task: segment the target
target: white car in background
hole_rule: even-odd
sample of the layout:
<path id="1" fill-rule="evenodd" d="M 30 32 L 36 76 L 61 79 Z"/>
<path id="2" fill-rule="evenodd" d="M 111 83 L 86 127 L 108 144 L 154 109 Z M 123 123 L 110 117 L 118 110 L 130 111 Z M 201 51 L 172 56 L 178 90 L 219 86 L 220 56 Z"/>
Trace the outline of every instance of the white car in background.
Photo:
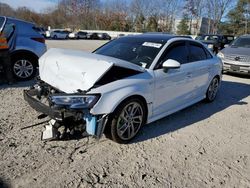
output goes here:
<path id="1" fill-rule="evenodd" d="M 75 32 L 71 32 L 68 34 L 68 38 L 71 39 L 76 39 L 77 38 L 77 34 Z"/>
<path id="2" fill-rule="evenodd" d="M 40 58 L 39 68 L 41 81 L 31 89 L 24 91 L 24 98 L 34 109 L 52 118 L 43 135 L 43 139 L 63 138 L 68 135 L 80 130 L 99 139 L 104 131 L 115 141 L 119 143 L 126 143 L 134 138 L 144 124 L 148 124 L 205 99 L 209 102 L 214 100 L 220 85 L 222 69 L 222 63 L 220 59 L 212 54 L 204 45 L 197 41 L 190 39 L 171 35 L 159 34 L 144 34 L 142 35 L 123 37 L 110 42 L 99 48 L 95 52 L 91 53 L 61 49 L 50 49 L 45 55 Z M 58 127 L 64 127 L 63 131 L 58 131 Z"/>
<path id="3" fill-rule="evenodd" d="M 53 39 L 68 39 L 69 37 L 70 32 L 66 30 L 53 30 L 52 32 L 51 30 L 50 37 Z"/>

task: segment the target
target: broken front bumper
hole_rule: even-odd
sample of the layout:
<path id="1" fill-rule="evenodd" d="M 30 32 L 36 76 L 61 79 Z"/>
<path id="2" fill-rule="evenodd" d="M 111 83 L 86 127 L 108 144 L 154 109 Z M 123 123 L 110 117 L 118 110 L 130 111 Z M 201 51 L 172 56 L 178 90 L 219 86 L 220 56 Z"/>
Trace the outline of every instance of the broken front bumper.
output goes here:
<path id="1" fill-rule="evenodd" d="M 54 127 L 52 128 L 53 132 L 54 131 L 60 127 L 63 126 L 65 127 L 64 134 L 68 128 L 70 132 L 72 132 L 76 126 L 78 130 L 79 128 L 84 131 L 81 131 L 88 134 L 86 135 L 90 135 L 95 137 L 98 139 L 100 139 L 103 133 L 108 119 L 108 115 L 102 114 L 104 115 L 92 115 L 89 111 L 89 109 L 69 109 L 61 107 L 55 107 L 47 105 L 43 103 L 36 97 L 40 95 L 39 90 L 35 89 L 31 89 L 29 90 L 24 90 L 23 94 L 25 99 L 32 108 L 41 113 L 45 115 L 50 117 L 51 119 L 56 121 L 52 124 L 49 125 Z M 46 126 L 46 132 L 48 127 L 49 126 Z M 50 134 L 53 135 L 55 134 Z"/>
<path id="2" fill-rule="evenodd" d="M 43 113 L 43 114 L 47 115 L 53 119 L 58 120 L 63 120 L 63 112 L 60 110 L 54 109 L 44 104 L 34 97 L 40 93 L 35 89 L 31 89 L 29 90 L 24 90 L 23 94 L 24 96 L 24 98 L 32 108 L 39 112 Z"/>

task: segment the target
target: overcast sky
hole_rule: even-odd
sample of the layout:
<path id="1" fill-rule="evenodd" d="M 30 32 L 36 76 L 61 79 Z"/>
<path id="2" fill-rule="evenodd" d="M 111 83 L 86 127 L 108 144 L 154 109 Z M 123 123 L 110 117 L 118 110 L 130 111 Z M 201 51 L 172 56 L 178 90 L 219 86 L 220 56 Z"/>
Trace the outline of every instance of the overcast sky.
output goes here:
<path id="1" fill-rule="evenodd" d="M 45 9 L 49 7 L 53 7 L 57 4 L 59 0 L 0 0 L 0 2 L 8 4 L 12 7 L 15 8 L 21 7 L 25 6 L 37 12 L 41 12 Z"/>

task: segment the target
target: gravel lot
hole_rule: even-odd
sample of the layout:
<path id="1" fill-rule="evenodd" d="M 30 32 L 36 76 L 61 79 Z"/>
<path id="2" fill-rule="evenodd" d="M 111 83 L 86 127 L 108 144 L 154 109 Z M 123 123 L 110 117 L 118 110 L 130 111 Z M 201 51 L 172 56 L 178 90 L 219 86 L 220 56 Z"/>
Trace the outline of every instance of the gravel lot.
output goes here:
<path id="1" fill-rule="evenodd" d="M 38 122 L 42 122 L 37 119 L 37 113 L 23 101 L 22 90 L 34 83 L 32 81 L 20 83 L 10 87 L 5 85 L 0 85 L 0 179 L 0 187 L 5 184 L 14 187 L 68 187 L 72 188 L 77 187 L 180 187 L 250 187 L 250 78 L 239 77 L 234 75 L 224 75 L 220 91 L 215 101 L 209 104 L 201 102 L 177 113 L 143 127 L 140 133 L 134 141 L 127 145 L 119 145 L 103 137 L 98 143 L 93 138 L 76 140 L 45 142 L 40 140 L 40 135 L 44 125 L 22 130 L 20 129 Z M 47 41 L 49 47 L 55 47 L 72 48 L 91 51 L 105 42 L 103 41 L 82 41 Z"/>

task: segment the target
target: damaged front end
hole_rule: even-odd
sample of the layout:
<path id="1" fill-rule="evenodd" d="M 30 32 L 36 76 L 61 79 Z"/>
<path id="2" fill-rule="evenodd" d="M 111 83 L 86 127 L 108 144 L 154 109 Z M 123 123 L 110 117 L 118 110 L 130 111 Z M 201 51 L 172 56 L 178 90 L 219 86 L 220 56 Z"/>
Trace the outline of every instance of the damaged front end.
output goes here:
<path id="1" fill-rule="evenodd" d="M 51 118 L 48 125 L 46 125 L 46 130 L 43 132 L 42 137 L 43 140 L 65 139 L 77 136 L 78 137 L 93 136 L 98 139 L 100 139 L 104 131 L 108 118 L 108 114 L 97 115 L 93 115 L 90 111 L 92 107 L 96 104 L 100 97 L 100 94 L 93 94 L 89 95 L 82 91 L 72 94 L 67 94 L 56 89 L 51 86 L 43 81 L 39 81 L 37 84 L 28 90 L 24 90 L 24 98 L 29 104 L 33 108 L 38 112 L 43 113 L 37 118 L 42 118 L 48 116 Z"/>

